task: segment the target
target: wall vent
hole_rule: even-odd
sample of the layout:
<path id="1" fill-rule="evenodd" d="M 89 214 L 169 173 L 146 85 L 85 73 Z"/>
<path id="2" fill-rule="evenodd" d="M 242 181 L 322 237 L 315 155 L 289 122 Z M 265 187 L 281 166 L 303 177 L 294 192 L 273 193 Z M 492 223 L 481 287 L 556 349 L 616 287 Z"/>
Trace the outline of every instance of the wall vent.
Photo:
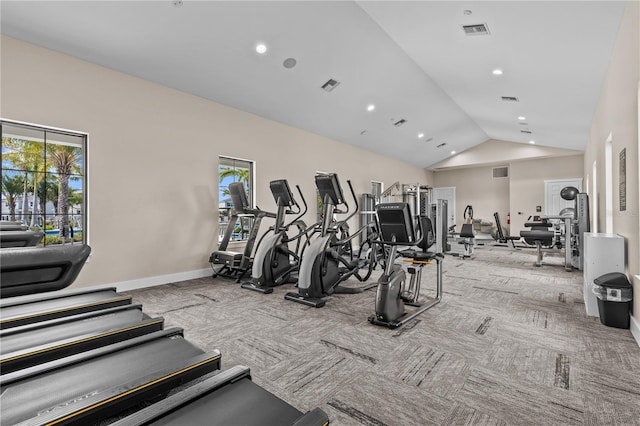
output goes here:
<path id="1" fill-rule="evenodd" d="M 394 124 L 395 127 L 399 127 L 406 123 L 406 120 L 405 119 L 401 119 L 397 121 Z"/>
<path id="2" fill-rule="evenodd" d="M 496 167 L 492 169 L 493 174 L 493 178 L 504 178 L 509 177 L 509 168 L 510 167 L 507 166 L 503 167 Z"/>
<path id="3" fill-rule="evenodd" d="M 503 96 L 501 97 L 502 101 L 509 102 L 519 102 L 519 99 L 516 97 L 507 96 Z"/>
<path id="4" fill-rule="evenodd" d="M 440 148 L 446 145 L 446 143 L 442 143 L 438 145 L 437 144 L 437 148 Z"/>
<path id="5" fill-rule="evenodd" d="M 463 25 L 462 27 L 464 31 L 467 36 L 480 35 L 489 35 L 490 33 L 488 27 L 484 22 L 483 24 Z"/>
<path id="6" fill-rule="evenodd" d="M 321 86 L 321 88 L 327 92 L 330 92 L 338 86 L 341 83 L 333 79 L 329 79 L 328 81 Z"/>
<path id="7" fill-rule="evenodd" d="M 532 131 L 528 130 L 520 130 L 521 133 L 526 134 L 532 134 Z"/>

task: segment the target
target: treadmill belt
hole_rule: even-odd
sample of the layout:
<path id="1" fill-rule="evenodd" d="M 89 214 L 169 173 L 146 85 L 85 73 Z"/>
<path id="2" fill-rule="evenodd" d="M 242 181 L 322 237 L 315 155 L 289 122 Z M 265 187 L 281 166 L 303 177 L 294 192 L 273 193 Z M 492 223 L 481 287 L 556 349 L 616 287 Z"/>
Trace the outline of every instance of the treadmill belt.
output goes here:
<path id="1" fill-rule="evenodd" d="M 2 318 L 0 324 L 2 329 L 61 317 L 71 315 L 113 307 L 131 303 L 131 297 L 122 295 L 118 293 L 113 289 L 108 289 L 103 291 L 95 291 L 36 301 L 31 303 L 24 303 L 5 305 L 0 308 L 0 314 Z"/>
<path id="2" fill-rule="evenodd" d="M 2 410 L 0 414 L 0 424 L 15 424 L 39 415 L 47 414 L 53 407 L 68 408 L 76 402 L 91 398 L 108 389 L 130 382 L 136 378 L 144 377 L 165 369 L 170 365 L 176 364 L 195 356 L 202 355 L 203 351 L 179 336 L 172 336 L 151 341 L 142 345 L 135 346 L 63 368 L 54 370 L 1 386 L 1 396 Z"/>
<path id="3" fill-rule="evenodd" d="M 17 331 L 20 328 L 7 329 L 0 339 L 0 354 L 6 354 L 17 351 L 36 347 L 50 343 L 92 333 L 114 330 L 139 323 L 148 316 L 143 313 L 140 306 L 131 305 L 132 309 L 121 309 L 115 312 L 109 311 L 102 314 L 97 313 L 80 315 L 68 318 L 72 321 L 58 321 L 59 323 L 30 329 L 23 331 L 12 333 L 13 329 Z M 80 319 L 72 320 L 76 317 Z"/>
<path id="4" fill-rule="evenodd" d="M 303 413 L 279 398 L 254 383 L 247 377 L 208 394 L 151 423 L 153 425 L 207 425 L 280 426 L 294 423 Z"/>

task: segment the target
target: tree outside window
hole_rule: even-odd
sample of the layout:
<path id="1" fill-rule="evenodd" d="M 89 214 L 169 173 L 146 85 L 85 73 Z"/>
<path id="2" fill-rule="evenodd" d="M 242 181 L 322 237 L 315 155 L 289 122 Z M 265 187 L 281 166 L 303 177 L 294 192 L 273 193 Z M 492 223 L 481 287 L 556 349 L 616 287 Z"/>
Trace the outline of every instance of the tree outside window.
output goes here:
<path id="1" fill-rule="evenodd" d="M 234 231 L 230 241 L 241 241 L 246 239 L 253 223 L 253 218 L 247 217 L 242 217 L 232 224 L 230 222 L 233 208 L 228 187 L 232 182 L 239 182 L 243 183 L 250 205 L 253 206 L 253 178 L 254 162 L 246 160 L 220 156 L 218 169 L 219 185 L 218 199 L 219 205 L 219 216 L 218 239 L 220 242 L 228 226 L 234 226 Z"/>
<path id="2" fill-rule="evenodd" d="M 85 184 L 86 162 L 86 135 L 2 120 L 0 124 L 2 136 L 2 192 L 1 215 L 3 219 L 20 222 L 29 226 L 30 229 L 40 229 L 46 232 L 41 244 L 46 245 L 77 241 L 86 242 L 86 189 Z"/>

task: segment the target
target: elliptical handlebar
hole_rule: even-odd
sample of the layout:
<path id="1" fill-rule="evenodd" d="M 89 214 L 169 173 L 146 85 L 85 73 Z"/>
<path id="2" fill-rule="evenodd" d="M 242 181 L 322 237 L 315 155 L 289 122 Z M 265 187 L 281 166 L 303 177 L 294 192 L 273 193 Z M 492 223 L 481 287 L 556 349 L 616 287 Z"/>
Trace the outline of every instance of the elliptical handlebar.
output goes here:
<path id="1" fill-rule="evenodd" d="M 304 210 L 302 210 L 300 206 L 295 199 L 293 199 L 294 205 L 298 208 L 295 212 L 291 210 L 287 211 L 288 214 L 297 214 L 297 216 L 291 221 L 285 225 L 285 229 L 289 227 L 294 223 L 302 218 L 306 214 L 308 210 L 308 206 L 299 185 L 296 185 L 296 188 L 299 194 L 301 200 L 304 206 Z"/>

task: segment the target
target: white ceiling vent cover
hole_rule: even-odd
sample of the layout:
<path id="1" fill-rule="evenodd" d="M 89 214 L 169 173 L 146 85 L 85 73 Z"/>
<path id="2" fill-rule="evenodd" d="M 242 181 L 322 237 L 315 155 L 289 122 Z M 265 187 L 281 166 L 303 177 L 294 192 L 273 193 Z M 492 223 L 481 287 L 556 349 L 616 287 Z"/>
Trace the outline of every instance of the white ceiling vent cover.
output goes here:
<path id="1" fill-rule="evenodd" d="M 503 167 L 496 167 L 492 169 L 493 173 L 493 178 L 504 178 L 509 177 L 509 168 L 510 167 L 507 166 Z"/>
<path id="2" fill-rule="evenodd" d="M 490 33 L 488 27 L 484 22 L 483 24 L 463 25 L 462 27 L 464 31 L 467 36 L 480 35 L 489 35 Z"/>

